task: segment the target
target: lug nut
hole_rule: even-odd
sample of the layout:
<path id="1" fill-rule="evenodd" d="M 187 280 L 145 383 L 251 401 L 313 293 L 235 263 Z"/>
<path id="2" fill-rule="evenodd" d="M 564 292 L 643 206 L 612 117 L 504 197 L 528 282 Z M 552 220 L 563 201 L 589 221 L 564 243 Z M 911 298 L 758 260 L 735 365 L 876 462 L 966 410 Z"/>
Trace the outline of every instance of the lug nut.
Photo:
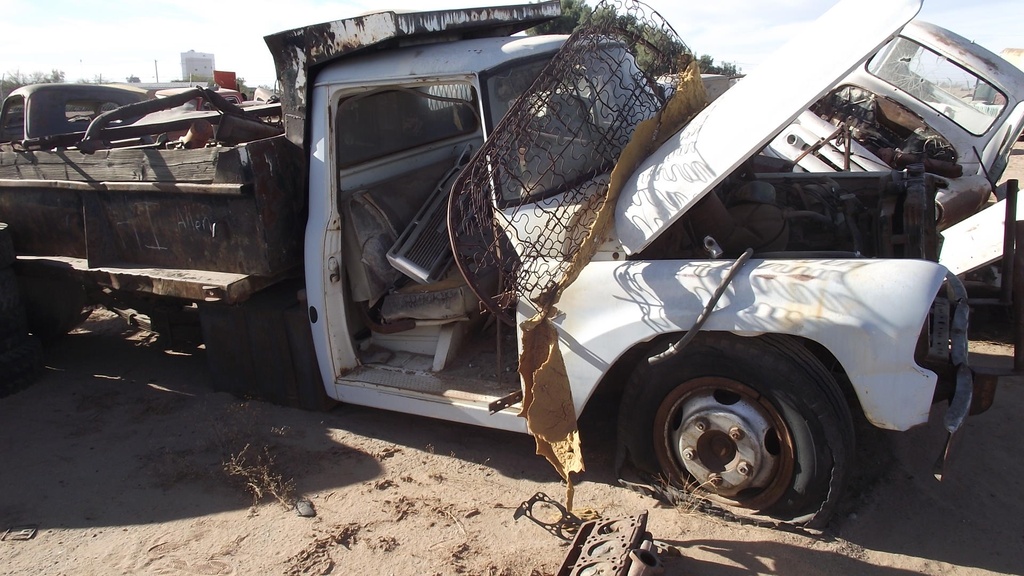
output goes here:
<path id="1" fill-rule="evenodd" d="M 693 449 L 691 448 L 687 448 L 685 449 L 684 449 L 682 454 L 685 460 L 693 460 L 695 457 L 695 453 Z"/>
<path id="2" fill-rule="evenodd" d="M 736 470 L 739 474 L 743 476 L 749 476 L 752 471 L 751 465 L 747 461 L 742 461 L 737 464 Z"/>
<path id="3" fill-rule="evenodd" d="M 729 435 L 733 440 L 737 441 L 741 440 L 744 436 L 743 430 L 738 427 L 733 426 L 729 431 Z"/>
<path id="4" fill-rule="evenodd" d="M 707 421 L 702 418 L 700 418 L 694 421 L 694 427 L 700 432 L 704 432 L 708 426 Z"/>

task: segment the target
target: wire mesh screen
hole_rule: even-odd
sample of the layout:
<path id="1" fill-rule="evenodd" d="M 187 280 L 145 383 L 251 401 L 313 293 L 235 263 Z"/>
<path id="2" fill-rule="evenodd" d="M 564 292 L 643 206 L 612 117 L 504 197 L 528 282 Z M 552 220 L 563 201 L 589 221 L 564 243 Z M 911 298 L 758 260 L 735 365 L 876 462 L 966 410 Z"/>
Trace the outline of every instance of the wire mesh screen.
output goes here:
<path id="1" fill-rule="evenodd" d="M 530 298 L 540 310 L 551 306 L 569 277 L 574 255 L 580 251 L 607 199 L 608 175 L 639 122 L 652 116 L 664 105 L 665 95 L 656 78 L 674 75 L 682 55 L 690 52 L 659 14 L 637 1 L 602 2 L 576 30 L 530 86 L 514 102 L 452 188 L 448 217 L 456 264 L 485 305 L 508 322 L 520 297 Z M 501 97 L 503 81 L 516 82 L 515 74 L 490 79 L 487 89 L 494 99 Z"/>

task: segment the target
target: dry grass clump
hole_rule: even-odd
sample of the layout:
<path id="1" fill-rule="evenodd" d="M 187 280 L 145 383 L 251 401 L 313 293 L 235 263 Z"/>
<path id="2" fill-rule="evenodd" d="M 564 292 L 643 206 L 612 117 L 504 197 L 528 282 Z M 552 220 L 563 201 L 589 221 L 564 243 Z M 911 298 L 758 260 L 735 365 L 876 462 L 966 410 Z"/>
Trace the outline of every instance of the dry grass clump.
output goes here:
<path id="1" fill-rule="evenodd" d="M 290 478 L 286 479 L 284 474 L 277 470 L 275 459 L 268 447 L 264 446 L 262 450 L 251 449 L 251 445 L 247 444 L 238 452 L 230 455 L 223 463 L 223 470 L 230 477 L 239 481 L 252 496 L 254 507 L 268 497 L 272 497 L 286 507 L 291 507 L 294 503 L 294 480 Z"/>

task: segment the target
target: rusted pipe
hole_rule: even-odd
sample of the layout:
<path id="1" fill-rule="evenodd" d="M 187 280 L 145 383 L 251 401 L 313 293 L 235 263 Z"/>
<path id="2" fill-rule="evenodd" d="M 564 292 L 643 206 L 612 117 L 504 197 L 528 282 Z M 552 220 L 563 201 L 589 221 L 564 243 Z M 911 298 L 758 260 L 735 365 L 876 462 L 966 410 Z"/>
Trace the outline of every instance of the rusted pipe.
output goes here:
<path id="1" fill-rule="evenodd" d="M 658 556 L 649 550 L 641 549 L 630 550 L 627 556 L 630 561 L 627 576 L 658 576 L 664 574 L 664 568 Z"/>
<path id="2" fill-rule="evenodd" d="M 1015 242 L 1016 217 L 1019 185 L 1017 179 L 1011 179 L 1006 182 L 1007 189 L 1006 193 L 1005 204 L 1003 255 L 1001 266 L 1001 285 L 1000 300 L 1007 305 L 1013 304 L 1013 291 L 1015 284 L 1015 267 L 1016 251 L 1019 251 L 1021 245 Z"/>
<path id="3" fill-rule="evenodd" d="M 126 120 L 140 118 L 145 115 L 179 106 L 195 98 L 204 96 L 203 89 L 196 87 L 168 97 L 142 101 L 126 105 L 103 113 L 95 117 L 89 125 L 78 147 L 82 153 L 90 154 L 102 147 L 101 133 L 110 123 L 116 120 Z"/>

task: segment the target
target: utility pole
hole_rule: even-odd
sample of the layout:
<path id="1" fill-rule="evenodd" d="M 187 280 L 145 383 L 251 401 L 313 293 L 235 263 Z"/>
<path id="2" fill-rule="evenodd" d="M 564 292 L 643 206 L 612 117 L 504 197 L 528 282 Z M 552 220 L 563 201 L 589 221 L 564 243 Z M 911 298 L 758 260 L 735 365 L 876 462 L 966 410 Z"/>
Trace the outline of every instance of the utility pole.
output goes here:
<path id="1" fill-rule="evenodd" d="M 157 60 L 154 60 L 155 81 L 157 83 L 159 83 L 159 74 L 158 69 Z"/>

